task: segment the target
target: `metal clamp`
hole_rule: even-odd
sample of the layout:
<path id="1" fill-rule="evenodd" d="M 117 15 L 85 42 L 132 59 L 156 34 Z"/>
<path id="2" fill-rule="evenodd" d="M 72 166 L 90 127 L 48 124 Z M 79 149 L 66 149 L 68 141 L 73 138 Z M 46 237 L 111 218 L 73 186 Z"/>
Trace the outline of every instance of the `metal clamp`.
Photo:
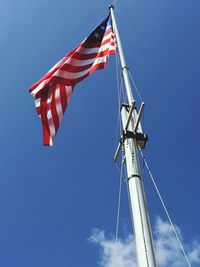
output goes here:
<path id="1" fill-rule="evenodd" d="M 135 175 L 137 174 L 133 175 L 135 174 L 132 175 L 128 177 L 127 178 L 128 181 L 132 178 L 136 177 L 140 179 L 141 179 L 141 176 L 139 175 Z"/>

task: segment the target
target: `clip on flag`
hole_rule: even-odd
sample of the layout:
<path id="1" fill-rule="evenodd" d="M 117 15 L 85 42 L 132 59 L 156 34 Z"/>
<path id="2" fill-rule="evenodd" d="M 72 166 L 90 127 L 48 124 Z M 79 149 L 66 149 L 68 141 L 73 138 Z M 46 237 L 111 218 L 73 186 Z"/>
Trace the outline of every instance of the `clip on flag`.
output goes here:
<path id="1" fill-rule="evenodd" d="M 70 52 L 53 67 L 49 71 L 49 72 L 30 88 L 29 91 L 35 99 L 35 103 L 38 114 L 42 121 L 43 131 L 43 141 L 44 145 L 51 146 L 54 144 L 54 140 L 70 98 L 76 84 L 88 76 L 96 70 L 105 68 L 110 54 L 116 53 L 116 43 L 110 16 L 103 20 L 99 26 L 81 43 L 74 49 Z"/>

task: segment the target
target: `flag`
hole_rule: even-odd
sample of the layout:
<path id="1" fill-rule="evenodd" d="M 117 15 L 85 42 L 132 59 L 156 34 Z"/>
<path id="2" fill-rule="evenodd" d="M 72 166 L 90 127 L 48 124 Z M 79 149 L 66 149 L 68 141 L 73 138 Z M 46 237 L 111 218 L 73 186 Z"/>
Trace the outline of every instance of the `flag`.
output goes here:
<path id="1" fill-rule="evenodd" d="M 96 70 L 105 68 L 108 60 L 109 55 L 116 53 L 116 43 L 113 31 L 110 15 L 102 21 L 88 37 L 50 69 L 46 75 L 45 75 L 29 89 L 29 91 L 35 99 L 35 103 L 38 114 L 42 121 L 43 131 L 43 141 L 44 145 L 51 146 L 54 144 L 54 140 L 65 111 L 75 86 L 79 82 L 91 74 Z"/>

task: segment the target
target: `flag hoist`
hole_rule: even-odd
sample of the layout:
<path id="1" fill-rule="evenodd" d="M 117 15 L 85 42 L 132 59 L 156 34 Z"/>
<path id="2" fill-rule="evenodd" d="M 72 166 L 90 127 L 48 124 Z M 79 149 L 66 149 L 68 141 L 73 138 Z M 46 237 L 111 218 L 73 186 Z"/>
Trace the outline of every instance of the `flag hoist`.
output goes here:
<path id="1" fill-rule="evenodd" d="M 144 102 L 137 114 L 135 107 L 135 101 L 133 97 L 127 68 L 118 31 L 115 18 L 113 6 L 109 6 L 110 13 L 92 32 L 89 36 L 55 65 L 37 82 L 28 90 L 35 99 L 35 103 L 38 114 L 42 121 L 43 131 L 43 143 L 48 146 L 52 146 L 57 132 L 75 85 L 88 76 L 96 70 L 105 68 L 110 54 L 115 54 L 118 48 L 124 82 L 127 94 L 128 104 L 123 104 L 121 108 L 121 115 L 123 128 L 123 132 L 114 159 L 116 161 L 121 147 L 125 147 L 125 158 L 127 173 L 128 193 L 130 197 L 131 210 L 133 221 L 136 243 L 138 267 L 157 267 L 155 256 L 153 241 L 150 223 L 147 208 L 146 200 L 138 158 L 138 150 L 144 147 L 147 137 L 143 134 L 140 122 L 141 115 L 144 107 Z"/>

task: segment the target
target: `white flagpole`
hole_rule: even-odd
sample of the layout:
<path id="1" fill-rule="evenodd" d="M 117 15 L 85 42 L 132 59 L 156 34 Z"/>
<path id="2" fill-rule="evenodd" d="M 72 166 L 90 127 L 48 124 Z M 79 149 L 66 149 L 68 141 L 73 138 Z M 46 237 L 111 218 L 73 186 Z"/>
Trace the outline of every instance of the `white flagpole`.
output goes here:
<path id="1" fill-rule="evenodd" d="M 114 9 L 112 5 L 109 7 L 113 25 L 113 29 L 115 33 L 117 42 L 119 55 L 120 59 L 125 86 L 129 105 L 122 105 L 121 111 L 121 115 L 123 127 L 123 136 L 122 140 L 125 150 L 125 158 L 127 173 L 128 192 L 130 197 L 131 214 L 132 214 L 135 236 L 136 241 L 137 257 L 138 267 L 157 267 L 151 228 L 147 208 L 146 200 L 138 157 L 138 147 L 135 127 L 138 122 L 138 117 L 136 113 L 133 109 L 135 101 L 133 97 L 129 78 L 128 71 L 125 60 L 115 18 Z M 130 116 L 133 111 L 133 119 L 130 120 Z"/>

